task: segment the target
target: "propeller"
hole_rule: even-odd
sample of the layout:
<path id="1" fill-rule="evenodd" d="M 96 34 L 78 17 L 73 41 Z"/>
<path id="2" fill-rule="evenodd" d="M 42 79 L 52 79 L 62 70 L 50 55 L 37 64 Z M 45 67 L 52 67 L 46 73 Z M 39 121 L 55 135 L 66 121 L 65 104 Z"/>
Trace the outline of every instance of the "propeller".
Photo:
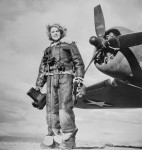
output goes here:
<path id="1" fill-rule="evenodd" d="M 99 49 L 106 46 L 105 45 L 106 42 L 103 37 L 104 37 L 105 33 L 105 23 L 103 13 L 100 5 L 97 5 L 94 9 L 94 17 L 95 29 L 97 37 L 93 36 L 90 38 L 89 42 L 96 47 L 93 53 L 93 56 L 90 62 L 85 71 L 86 74 L 86 72 L 93 61 L 95 56 L 95 53 L 96 49 Z"/>
<path id="2" fill-rule="evenodd" d="M 142 44 L 142 32 L 132 33 L 124 35 L 120 35 L 114 38 L 110 38 L 109 40 L 105 40 L 104 38 L 105 32 L 105 25 L 104 16 L 100 5 L 96 5 L 98 6 L 94 7 L 94 17 L 95 29 L 97 37 L 93 36 L 92 36 L 89 41 L 94 47 L 95 45 L 95 49 L 93 53 L 93 56 L 90 62 L 85 71 L 86 74 L 86 72 L 93 61 L 95 57 L 95 53 L 96 49 L 98 50 L 106 47 L 119 48 L 121 49 L 124 48 L 135 46 Z"/>

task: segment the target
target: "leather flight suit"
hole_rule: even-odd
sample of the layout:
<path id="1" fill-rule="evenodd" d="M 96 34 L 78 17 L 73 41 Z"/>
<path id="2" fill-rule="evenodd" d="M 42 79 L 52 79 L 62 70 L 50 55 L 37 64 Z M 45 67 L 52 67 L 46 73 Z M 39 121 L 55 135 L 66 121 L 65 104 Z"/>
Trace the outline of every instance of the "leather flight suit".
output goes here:
<path id="1" fill-rule="evenodd" d="M 79 77 L 83 78 L 85 73 L 84 69 L 85 69 L 84 63 L 77 47 L 75 43 L 75 42 L 70 43 L 62 42 L 57 43 L 59 44 L 53 45 L 52 45 L 45 50 L 44 55 L 42 59 L 40 64 L 38 77 L 36 82 L 36 86 L 43 87 L 46 82 L 47 82 L 47 89 L 46 106 L 47 114 L 48 134 L 53 136 L 53 132 L 58 134 L 59 130 L 61 129 L 63 133 L 73 132 L 76 128 L 75 121 L 75 116 L 73 110 L 74 102 L 72 98 L 73 82 L 73 78 L 75 77 Z M 58 63 L 63 64 L 64 68 L 58 68 L 57 64 L 60 64 Z M 56 62 L 53 62 L 49 63 L 52 58 L 55 58 Z M 68 71 L 73 73 L 65 73 L 68 72 Z M 45 77 L 45 72 L 47 72 L 47 73 Z"/>

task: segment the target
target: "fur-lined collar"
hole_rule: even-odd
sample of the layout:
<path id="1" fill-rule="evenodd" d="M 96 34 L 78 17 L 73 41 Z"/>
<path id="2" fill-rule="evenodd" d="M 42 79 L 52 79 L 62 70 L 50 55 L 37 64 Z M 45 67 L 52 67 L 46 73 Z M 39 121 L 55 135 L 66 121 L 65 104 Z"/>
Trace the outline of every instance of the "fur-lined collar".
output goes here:
<path id="1" fill-rule="evenodd" d="M 50 47 L 52 47 L 59 44 L 59 43 L 63 43 L 70 44 L 73 42 L 75 42 L 68 38 L 62 38 L 61 40 L 55 43 L 52 41 L 50 45 Z"/>

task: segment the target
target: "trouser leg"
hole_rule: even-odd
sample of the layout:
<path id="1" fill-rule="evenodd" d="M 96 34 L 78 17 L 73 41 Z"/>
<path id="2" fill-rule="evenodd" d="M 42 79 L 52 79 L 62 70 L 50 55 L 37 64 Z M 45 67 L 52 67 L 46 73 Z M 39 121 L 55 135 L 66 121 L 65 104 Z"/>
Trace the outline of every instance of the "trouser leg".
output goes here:
<path id="1" fill-rule="evenodd" d="M 73 111 L 73 107 L 74 103 L 72 98 L 73 78 L 71 75 L 63 75 L 65 76 L 61 76 L 59 82 L 59 101 L 59 114 L 61 130 L 61 134 L 60 135 L 56 135 L 54 138 L 55 141 L 61 145 L 58 146 L 62 149 L 66 149 L 65 150 L 74 148 L 76 145 L 75 138 L 77 131 L 77 129 L 75 123 L 75 116 Z"/>
<path id="2" fill-rule="evenodd" d="M 74 131 L 76 127 L 75 122 L 75 116 L 73 111 L 72 108 L 63 108 L 65 109 L 60 109 L 59 113 L 60 117 L 60 123 L 62 132 L 65 133 L 73 132 Z"/>
<path id="3" fill-rule="evenodd" d="M 58 90 L 56 86 L 55 85 L 55 77 L 53 76 L 49 76 L 47 80 L 47 91 L 46 106 L 46 112 L 47 110 L 46 116 L 48 127 L 48 132 L 49 134 L 53 134 L 53 129 L 56 132 L 58 132 L 60 129 L 59 112 L 59 108 L 58 93 L 57 95 L 58 91 Z"/>
<path id="4" fill-rule="evenodd" d="M 75 116 L 73 111 L 73 107 L 74 103 L 72 99 L 72 91 L 73 85 L 72 87 L 73 81 L 73 77 L 70 75 L 67 74 L 62 77 L 61 77 L 59 81 L 60 85 L 59 92 L 59 110 L 60 124 L 62 132 L 65 133 L 73 132 L 76 128 L 75 121 Z"/>
<path id="5" fill-rule="evenodd" d="M 58 148 L 58 143 L 54 141 L 54 136 L 59 133 L 60 129 L 59 114 L 59 104 L 57 91 L 58 89 L 56 85 L 55 87 L 55 82 L 57 78 L 53 76 L 48 76 L 47 83 L 47 88 L 46 105 L 46 117 L 48 128 L 48 135 L 45 136 L 44 140 L 40 145 L 40 147 L 44 149 L 47 148 Z"/>

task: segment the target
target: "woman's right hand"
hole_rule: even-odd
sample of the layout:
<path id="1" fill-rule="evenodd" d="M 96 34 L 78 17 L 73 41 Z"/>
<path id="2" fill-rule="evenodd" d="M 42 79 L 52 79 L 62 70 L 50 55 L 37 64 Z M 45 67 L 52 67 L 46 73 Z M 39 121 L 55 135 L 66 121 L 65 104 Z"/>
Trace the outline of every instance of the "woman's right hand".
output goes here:
<path id="1" fill-rule="evenodd" d="M 35 90 L 40 91 L 41 89 L 41 87 L 37 86 L 36 85 Z"/>

